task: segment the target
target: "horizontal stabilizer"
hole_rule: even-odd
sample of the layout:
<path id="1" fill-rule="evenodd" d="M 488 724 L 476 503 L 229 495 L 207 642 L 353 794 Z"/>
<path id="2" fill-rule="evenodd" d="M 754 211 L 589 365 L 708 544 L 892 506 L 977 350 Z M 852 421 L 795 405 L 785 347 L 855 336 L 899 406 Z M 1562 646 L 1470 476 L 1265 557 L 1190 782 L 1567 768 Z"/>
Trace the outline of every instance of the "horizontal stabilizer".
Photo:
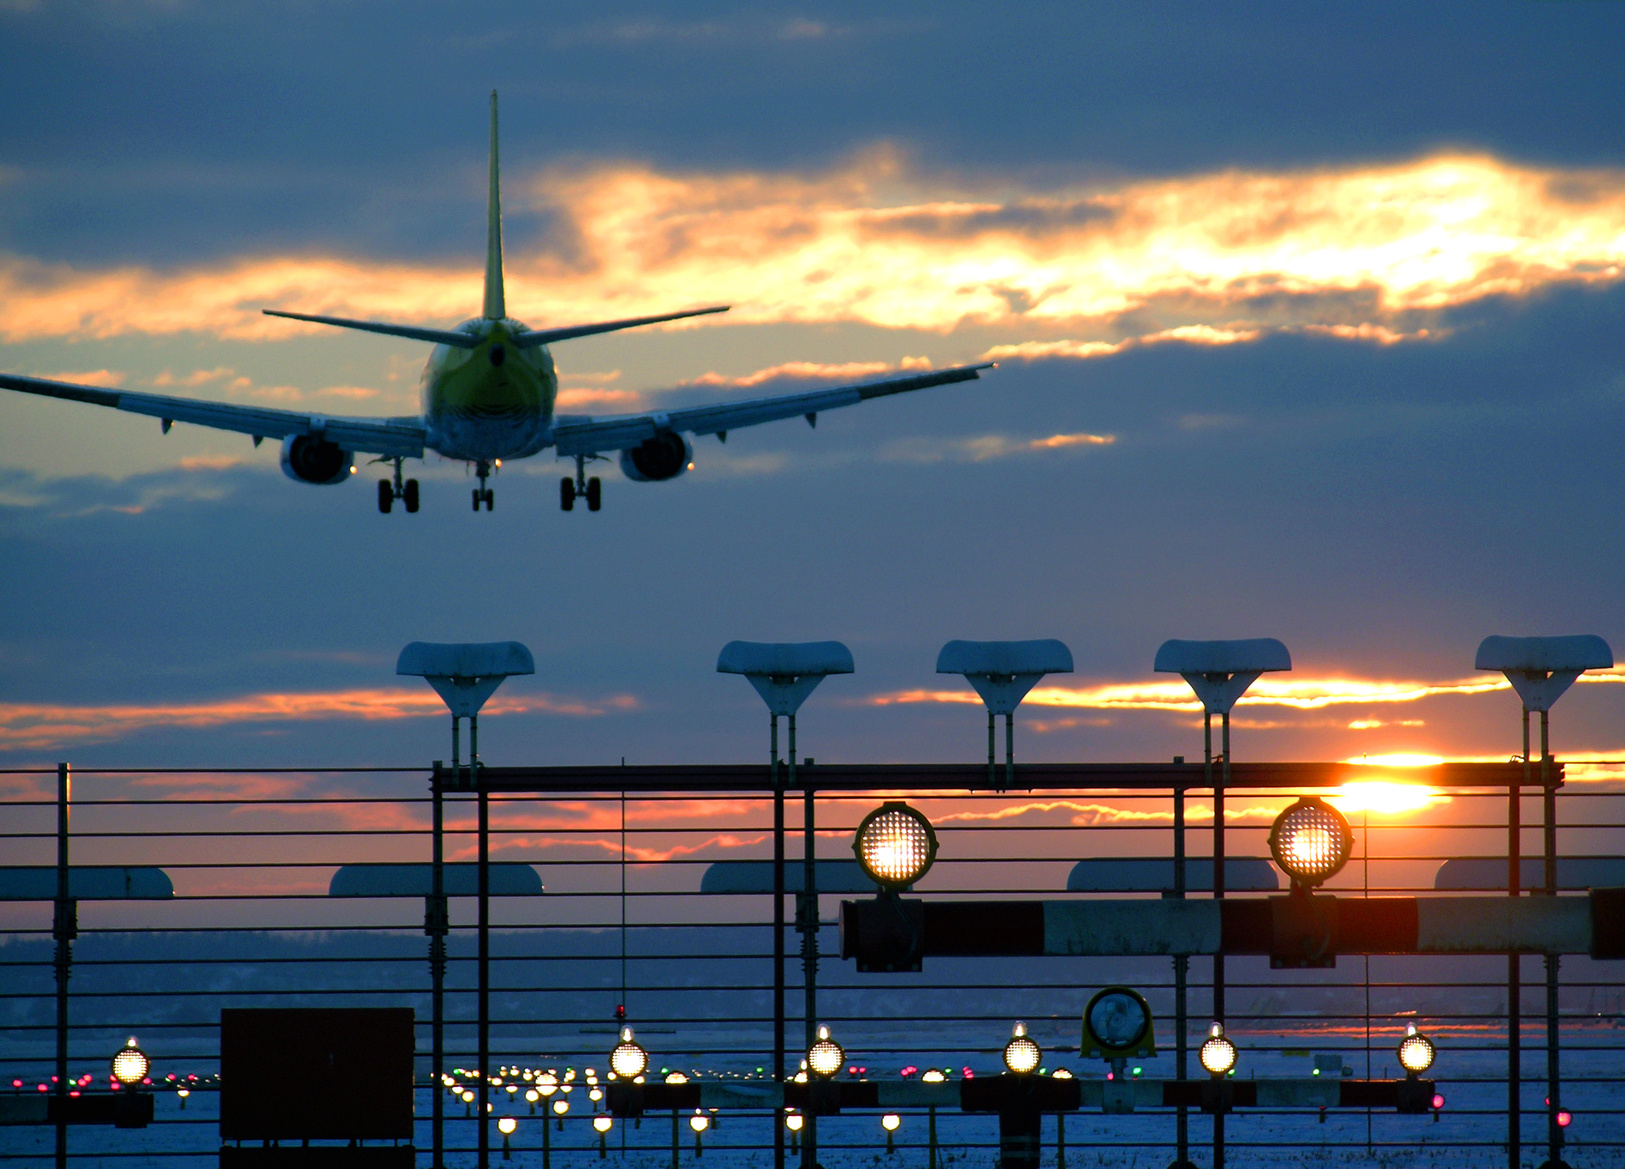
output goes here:
<path id="1" fill-rule="evenodd" d="M 444 330 L 405 325 L 312 315 L 266 309 L 261 311 L 266 315 L 402 337 L 432 343 L 468 349 L 476 348 L 483 340 L 479 336 L 459 331 Z"/>
<path id="2" fill-rule="evenodd" d="M 521 349 L 579 337 L 604 333 L 702 315 L 719 313 L 729 311 L 729 306 L 716 306 L 667 314 L 545 330 L 529 330 L 515 337 L 512 342 Z"/>

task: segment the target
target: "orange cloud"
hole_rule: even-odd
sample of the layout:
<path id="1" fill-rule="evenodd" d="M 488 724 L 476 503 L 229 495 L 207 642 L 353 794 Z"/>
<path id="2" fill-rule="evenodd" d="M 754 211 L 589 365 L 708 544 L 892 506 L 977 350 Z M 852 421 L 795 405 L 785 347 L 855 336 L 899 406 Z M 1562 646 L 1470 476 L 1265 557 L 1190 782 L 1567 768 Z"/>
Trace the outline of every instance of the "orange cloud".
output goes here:
<path id="1" fill-rule="evenodd" d="M 128 375 L 121 371 L 111 371 L 104 368 L 92 371 L 69 371 L 49 373 L 38 375 L 46 379 L 79 384 L 112 388 L 122 385 Z"/>
<path id="2" fill-rule="evenodd" d="M 1405 319 L 1493 295 L 1526 295 L 1559 283 L 1617 283 L 1625 263 L 1625 172 L 1526 167 L 1484 155 L 1440 155 L 1387 165 L 1183 176 L 1098 188 L 989 195 L 972 190 L 945 194 L 946 182 L 910 170 L 894 154 L 880 151 L 825 173 L 666 174 L 631 164 L 544 173 L 509 186 L 513 203 L 547 207 L 570 224 L 585 256 L 511 256 L 510 298 L 519 314 L 537 324 L 622 316 L 687 304 L 732 303 L 729 318 L 672 328 L 787 322 L 848 322 L 946 332 L 965 322 L 1012 330 L 1075 357 L 1120 344 L 1125 313 L 1145 323 L 1137 337 L 1211 344 L 1235 343 L 1274 329 L 1310 330 L 1386 343 L 1423 332 Z M 365 262 L 325 255 L 237 257 L 187 269 L 81 268 L 14 257 L 0 264 L 0 335 L 8 340 L 195 332 L 251 339 L 287 337 L 316 327 L 261 317 L 261 306 L 449 324 L 479 304 L 479 266 Z"/>
<path id="3" fill-rule="evenodd" d="M 1503 677 L 1486 673 L 1465 679 L 1442 682 L 1388 681 L 1335 678 L 1319 679 L 1266 675 L 1255 682 L 1237 705 L 1286 707 L 1304 710 L 1347 704 L 1403 703 L 1446 694 L 1475 694 L 1511 689 Z M 1034 688 L 1024 701 L 1029 705 L 1107 710 L 1117 709 L 1138 710 L 1201 711 L 1201 706 L 1184 680 L 1087 685 L 1083 686 L 1043 685 Z M 980 704 L 980 698 L 968 689 L 912 689 L 876 695 L 864 700 L 869 706 L 928 702 Z M 1596 680 L 1625 680 L 1625 678 L 1602 674 Z"/>
<path id="4" fill-rule="evenodd" d="M 0 747 L 23 750 L 42 750 L 60 745 L 110 740 L 153 726 L 199 728 L 241 723 L 268 723 L 340 718 L 371 720 L 442 716 L 446 710 L 438 696 L 425 687 L 364 689 L 303 693 L 266 693 L 221 700 L 176 704 L 77 706 L 17 703 L 0 703 Z M 496 695 L 484 708 L 487 713 L 545 713 L 592 717 L 637 708 L 637 700 L 629 695 L 618 695 L 594 702 L 546 694 Z"/>
<path id="5" fill-rule="evenodd" d="M 853 381 L 876 377 L 897 370 L 928 370 L 932 368 L 931 359 L 923 357 L 904 357 L 896 366 L 883 362 L 822 363 L 806 361 L 791 361 L 764 368 L 739 377 L 730 377 L 714 372 L 709 372 L 681 384 L 738 387 L 751 387 L 782 378 L 824 379 Z"/>
<path id="6" fill-rule="evenodd" d="M 236 371 L 229 367 L 220 366 L 209 370 L 198 369 L 187 375 L 178 377 L 166 369 L 152 379 L 151 385 L 162 387 L 173 386 L 194 387 L 218 380 L 233 378 Z M 246 379 L 236 379 L 246 383 Z"/>

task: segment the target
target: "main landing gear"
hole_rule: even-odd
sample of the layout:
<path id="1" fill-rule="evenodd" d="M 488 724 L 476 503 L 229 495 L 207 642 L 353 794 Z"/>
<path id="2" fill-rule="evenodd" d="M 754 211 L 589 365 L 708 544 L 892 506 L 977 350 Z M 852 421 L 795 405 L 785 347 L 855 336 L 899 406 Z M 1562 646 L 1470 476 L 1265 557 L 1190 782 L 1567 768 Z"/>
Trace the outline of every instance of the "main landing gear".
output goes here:
<path id="1" fill-rule="evenodd" d="M 378 506 L 380 513 L 389 514 L 396 499 L 402 500 L 406 511 L 415 514 L 419 509 L 419 487 L 416 479 L 402 479 L 402 458 L 391 459 L 393 466 L 393 479 L 381 479 L 378 483 Z"/>
<path id="2" fill-rule="evenodd" d="M 598 477 L 586 478 L 585 473 L 585 463 L 588 456 L 576 454 L 576 474 L 574 478 L 568 476 L 561 478 L 560 489 L 561 510 L 569 512 L 573 509 L 577 496 L 585 497 L 589 511 L 596 512 L 601 509 L 601 483 Z"/>
<path id="3" fill-rule="evenodd" d="M 476 473 L 481 486 L 472 490 L 472 509 L 477 512 L 483 502 L 486 511 L 490 512 L 494 506 L 494 497 L 493 490 L 486 485 L 491 471 L 491 464 L 485 460 L 477 460 L 476 465 Z"/>

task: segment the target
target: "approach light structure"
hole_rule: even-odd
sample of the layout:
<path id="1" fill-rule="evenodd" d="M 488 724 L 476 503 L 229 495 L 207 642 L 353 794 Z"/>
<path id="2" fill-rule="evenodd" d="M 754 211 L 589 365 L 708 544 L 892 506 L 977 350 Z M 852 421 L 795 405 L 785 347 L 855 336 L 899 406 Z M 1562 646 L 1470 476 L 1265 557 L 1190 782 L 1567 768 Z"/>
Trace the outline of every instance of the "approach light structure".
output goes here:
<path id="1" fill-rule="evenodd" d="M 112 1058 L 110 1068 L 113 1078 L 121 1085 L 127 1087 L 138 1085 L 147 1077 L 150 1071 L 150 1059 L 137 1044 L 136 1038 L 131 1036 L 126 1043 Z"/>
<path id="2" fill-rule="evenodd" d="M 633 1080 L 637 1077 L 643 1075 L 648 1065 L 648 1052 L 635 1040 L 633 1029 L 629 1026 L 624 1026 L 620 1033 L 620 1042 L 611 1053 L 609 1060 L 611 1070 L 619 1080 Z"/>
<path id="3" fill-rule="evenodd" d="M 1353 833 L 1342 813 L 1318 797 L 1299 797 L 1275 819 L 1269 835 L 1269 847 L 1276 862 L 1293 880 L 1294 888 L 1307 890 L 1319 885 L 1337 874 L 1344 866 L 1352 853 Z"/>
<path id="4" fill-rule="evenodd" d="M 818 1078 L 827 1080 L 838 1074 L 845 1062 L 845 1051 L 831 1036 L 828 1025 L 819 1025 L 816 1039 L 809 1049 L 806 1057 L 808 1069 Z"/>
<path id="5" fill-rule="evenodd" d="M 932 867 L 938 850 L 937 838 L 928 818 L 902 801 L 887 801 L 864 817 L 854 835 L 852 847 L 861 868 L 870 879 L 889 892 L 901 891 L 916 882 Z"/>
<path id="6" fill-rule="evenodd" d="M 1003 1056 L 1004 1064 L 1010 1073 L 1020 1076 L 1029 1075 L 1038 1069 L 1042 1056 L 1042 1051 L 1038 1044 L 1029 1037 L 1025 1023 L 1018 1021 L 1014 1026 L 1011 1038 L 1004 1048 Z"/>
<path id="7" fill-rule="evenodd" d="M 1415 1079 L 1430 1068 L 1436 1056 L 1436 1048 L 1430 1039 L 1418 1032 L 1414 1024 L 1408 1024 L 1406 1034 L 1396 1048 L 1396 1055 L 1401 1065 L 1405 1068 L 1408 1078 Z"/>
<path id="8" fill-rule="evenodd" d="M 1095 993 L 1084 1009 L 1081 1053 L 1086 1057 L 1099 1057 L 1110 1061 L 1156 1056 L 1150 1005 L 1139 992 L 1124 986 L 1112 986 Z"/>
<path id="9" fill-rule="evenodd" d="M 1215 1022 L 1210 1027 L 1209 1036 L 1204 1042 L 1199 1050 L 1199 1060 L 1204 1069 L 1216 1080 L 1222 1079 L 1234 1069 L 1237 1061 L 1237 1049 L 1233 1043 L 1225 1034 L 1222 1024 Z"/>

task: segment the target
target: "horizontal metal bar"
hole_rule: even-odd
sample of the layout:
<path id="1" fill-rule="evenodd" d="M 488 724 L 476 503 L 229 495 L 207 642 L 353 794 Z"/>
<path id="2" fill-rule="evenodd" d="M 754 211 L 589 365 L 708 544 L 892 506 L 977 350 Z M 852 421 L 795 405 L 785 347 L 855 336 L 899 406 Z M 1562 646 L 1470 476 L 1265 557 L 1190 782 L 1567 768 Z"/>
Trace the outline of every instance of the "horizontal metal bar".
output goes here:
<path id="1" fill-rule="evenodd" d="M 774 776 L 766 765 L 679 765 L 491 767 L 480 766 L 476 787 L 465 768 L 458 775 L 443 766 L 433 772 L 431 783 L 445 794 L 476 791 L 545 793 L 554 792 L 773 792 Z M 797 791 L 850 792 L 988 791 L 985 764 L 801 764 L 797 772 Z M 1040 763 L 1015 765 L 1010 791 L 1127 789 L 1206 790 L 1213 786 L 1200 763 Z M 1335 787 L 1389 773 L 1385 769 L 1342 762 L 1240 762 L 1231 763 L 1226 790 Z M 1523 763 L 1446 763 L 1406 770 L 1406 775 L 1433 787 L 1541 787 L 1539 780 L 1525 775 Z M 1550 770 L 1557 785 L 1562 783 L 1563 765 L 1555 763 Z"/>
<path id="2" fill-rule="evenodd" d="M 1625 921 L 1616 926 L 1625 894 L 1605 889 L 1584 897 L 1504 897 L 1372 898 L 1290 895 L 1284 897 L 1213 900 L 926 901 L 885 898 L 841 902 L 839 924 L 841 957 L 857 959 L 860 970 L 909 969 L 923 957 L 1250 955 L 1266 954 L 1290 964 L 1343 954 L 1489 954 L 1514 953 L 1615 955 L 1625 931 Z"/>

